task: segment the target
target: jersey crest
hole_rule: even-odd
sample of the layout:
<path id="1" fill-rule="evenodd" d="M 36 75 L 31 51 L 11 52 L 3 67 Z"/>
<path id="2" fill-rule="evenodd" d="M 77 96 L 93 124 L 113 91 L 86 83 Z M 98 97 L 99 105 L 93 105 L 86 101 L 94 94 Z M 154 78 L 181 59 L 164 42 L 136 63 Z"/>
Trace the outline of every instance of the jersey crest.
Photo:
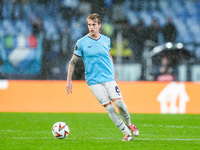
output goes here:
<path id="1" fill-rule="evenodd" d="M 108 48 L 108 43 L 103 43 L 104 46 L 107 50 Z"/>

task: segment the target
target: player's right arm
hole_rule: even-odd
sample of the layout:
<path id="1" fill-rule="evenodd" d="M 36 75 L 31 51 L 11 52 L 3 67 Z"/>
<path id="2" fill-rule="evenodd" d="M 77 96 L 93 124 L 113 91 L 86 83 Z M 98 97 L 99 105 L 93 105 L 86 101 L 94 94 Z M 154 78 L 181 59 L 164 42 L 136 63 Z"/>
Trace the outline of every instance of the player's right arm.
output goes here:
<path id="1" fill-rule="evenodd" d="M 72 93 L 72 85 L 73 87 L 72 82 L 72 76 L 74 71 L 75 65 L 79 58 L 80 57 L 74 54 L 73 55 L 69 63 L 68 70 L 67 78 L 67 82 L 66 89 L 68 94 Z"/>

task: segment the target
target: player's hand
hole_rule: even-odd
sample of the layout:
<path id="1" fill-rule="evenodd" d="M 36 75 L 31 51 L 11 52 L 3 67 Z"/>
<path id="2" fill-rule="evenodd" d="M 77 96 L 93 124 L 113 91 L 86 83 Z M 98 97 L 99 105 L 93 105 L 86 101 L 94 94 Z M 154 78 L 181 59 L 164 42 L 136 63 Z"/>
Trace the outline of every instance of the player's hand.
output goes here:
<path id="1" fill-rule="evenodd" d="M 71 80 L 68 80 L 67 82 L 66 89 L 68 94 L 72 93 L 72 89 L 73 85 Z"/>

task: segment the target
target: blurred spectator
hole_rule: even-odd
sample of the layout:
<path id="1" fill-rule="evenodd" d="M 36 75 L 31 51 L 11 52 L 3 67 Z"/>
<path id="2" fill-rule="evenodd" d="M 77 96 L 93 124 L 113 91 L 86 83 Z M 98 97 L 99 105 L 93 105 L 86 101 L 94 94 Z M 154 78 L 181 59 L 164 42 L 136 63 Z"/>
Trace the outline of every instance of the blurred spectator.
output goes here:
<path id="1" fill-rule="evenodd" d="M 157 75 L 156 73 L 156 77 L 155 77 L 157 81 L 174 81 L 174 72 L 169 60 L 167 57 L 168 56 L 162 56 L 161 59 L 161 64 L 158 69 L 159 69 Z"/>
<path id="2" fill-rule="evenodd" d="M 43 27 L 42 20 L 39 16 L 33 24 L 32 27 L 32 34 L 35 36 L 39 36 L 37 35 L 41 33 L 43 36 L 45 33 L 45 31 Z"/>
<path id="3" fill-rule="evenodd" d="M 132 5 L 133 10 L 135 10 L 140 11 L 142 8 L 145 2 L 144 0 L 133 0 L 132 3 L 133 7 Z"/>
<path id="4" fill-rule="evenodd" d="M 102 16 L 103 19 L 104 13 L 104 9 L 105 5 L 104 0 L 89 0 L 89 1 L 92 5 L 92 13 L 97 13 L 101 16 Z"/>
<path id="5" fill-rule="evenodd" d="M 122 56 L 127 57 L 126 60 L 131 61 L 134 59 L 134 55 L 131 54 L 135 53 L 132 51 L 134 51 L 134 47 L 133 38 L 134 34 L 133 30 L 134 30 L 133 28 L 127 19 L 123 19 L 125 20 L 121 23 L 123 25 L 120 28 L 120 29 L 122 32 Z M 131 51 L 129 52 L 131 52 L 129 56 L 126 56 L 124 53 L 123 55 L 123 50 L 125 53 L 125 51 L 129 50 Z M 117 37 L 117 32 L 118 34 L 119 29 L 115 28 L 115 30 L 116 30 L 114 34 L 115 38 Z M 113 43 L 114 45 L 114 40 Z"/>
<path id="6" fill-rule="evenodd" d="M 64 19 L 65 19 L 69 22 L 76 10 L 77 7 L 78 9 L 79 1 L 80 0 L 62 0 L 61 3 L 61 11 Z"/>
<path id="7" fill-rule="evenodd" d="M 3 63 L 3 61 L 0 57 L 0 67 Z"/>
<path id="8" fill-rule="evenodd" d="M 70 31 L 72 43 L 73 47 L 74 46 L 77 40 L 78 39 L 83 35 L 85 31 L 86 23 L 83 16 L 77 8 L 77 11 L 73 14 L 73 18 L 70 20 L 70 24 L 69 25 L 70 29 L 71 33 Z"/>
<path id="9" fill-rule="evenodd" d="M 123 24 L 122 25 L 122 29 L 123 33 L 122 31 L 122 36 L 123 38 L 128 40 L 129 41 L 130 41 L 133 35 L 133 28 L 127 19 L 126 19 L 122 22 Z M 117 28 L 116 30 L 118 30 Z"/>
<path id="10" fill-rule="evenodd" d="M 148 33 L 148 37 L 149 35 L 148 39 L 154 42 L 155 42 L 156 46 L 158 43 L 158 38 L 160 31 L 161 30 L 157 19 L 154 19 L 151 26 L 150 27 Z"/>
<path id="11" fill-rule="evenodd" d="M 51 41 L 46 39 L 47 38 L 44 38 L 43 43 L 42 57 L 41 76 L 40 78 L 45 80 L 47 79 L 51 79 L 52 73 L 51 69 L 55 62 L 51 60 L 52 56 L 50 52 L 51 52 L 51 45 L 52 47 L 51 43 L 50 45 Z"/>
<path id="12" fill-rule="evenodd" d="M 134 28 L 133 33 L 133 37 L 131 37 L 133 41 L 132 41 L 134 44 L 133 50 L 134 50 L 135 59 L 136 61 L 141 63 L 142 61 L 142 56 L 144 47 L 144 43 L 147 37 L 146 38 L 147 34 L 147 28 L 145 27 L 142 19 L 139 19 L 137 24 Z"/>
<path id="13" fill-rule="evenodd" d="M 16 15 L 17 13 L 16 12 L 16 8 L 19 2 L 18 0 L 11 0 L 12 4 L 11 15 L 12 20 L 15 20 L 16 19 Z"/>
<path id="14" fill-rule="evenodd" d="M 72 43 L 71 39 L 70 32 L 68 25 L 66 25 L 64 31 L 60 31 L 59 29 L 59 33 L 61 37 L 60 43 L 61 41 L 61 48 L 60 55 L 61 61 L 65 62 L 67 62 L 65 61 L 70 59 L 72 54 L 73 54 L 72 47 L 71 48 Z M 57 25 L 58 28 L 60 26 L 58 22 Z"/>
<path id="15" fill-rule="evenodd" d="M 0 57 L 0 79 L 5 79 L 5 78 L 1 73 L 1 66 L 3 63 L 3 61 Z"/>
<path id="16" fill-rule="evenodd" d="M 147 7 L 147 11 L 160 10 L 159 4 L 159 0 L 148 0 L 147 3 L 148 1 Z"/>
<path id="17" fill-rule="evenodd" d="M 0 0 L 0 20 L 4 19 L 3 18 L 3 10 L 4 0 Z"/>
<path id="18" fill-rule="evenodd" d="M 38 3 L 41 3 L 46 4 L 50 2 L 52 0 L 37 0 Z"/>
<path id="19" fill-rule="evenodd" d="M 41 74 L 41 79 L 49 79 L 49 76 L 51 76 L 50 68 L 51 70 L 47 56 L 48 51 L 51 50 L 51 45 L 48 43 L 50 43 L 45 37 L 45 31 L 43 26 L 42 19 L 39 17 L 37 17 L 34 23 L 32 20 L 33 24 L 32 22 L 32 35 L 38 37 L 40 35 L 42 36 L 43 40 L 43 44 L 42 59 Z"/>
<path id="20" fill-rule="evenodd" d="M 12 0 L 11 3 L 12 1 L 12 5 L 11 16 L 12 20 L 18 20 L 19 19 L 20 20 L 24 19 L 24 12 L 23 8 L 24 10 L 23 6 L 24 4 L 29 2 L 29 0 Z"/>
<path id="21" fill-rule="evenodd" d="M 175 43 L 176 42 L 177 32 L 176 28 L 173 23 L 172 24 L 171 18 L 168 17 L 167 19 L 167 23 L 163 28 L 163 32 L 164 42 L 171 42 Z"/>
<path id="22" fill-rule="evenodd" d="M 104 16 L 107 16 L 110 20 L 112 17 L 113 16 L 109 14 L 112 14 L 112 10 L 113 6 L 112 8 L 114 0 L 104 0 L 104 11 L 103 9 L 104 13 Z"/>

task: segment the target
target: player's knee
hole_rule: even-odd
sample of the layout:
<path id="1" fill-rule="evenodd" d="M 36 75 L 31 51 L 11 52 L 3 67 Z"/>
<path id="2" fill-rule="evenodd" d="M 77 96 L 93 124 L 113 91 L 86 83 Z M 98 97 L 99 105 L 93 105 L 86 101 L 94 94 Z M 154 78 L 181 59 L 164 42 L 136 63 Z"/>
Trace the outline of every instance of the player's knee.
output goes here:
<path id="1" fill-rule="evenodd" d="M 113 105 L 113 104 L 110 103 L 110 104 L 105 107 L 106 111 L 109 112 L 115 111 L 115 109 Z"/>
<path id="2" fill-rule="evenodd" d="M 123 107 L 123 103 L 124 103 L 122 99 L 118 99 L 120 100 L 117 100 L 114 102 L 117 107 L 119 108 Z"/>
<path id="3" fill-rule="evenodd" d="M 108 103 L 103 105 L 105 108 L 112 103 L 110 102 Z"/>
<path id="4" fill-rule="evenodd" d="M 118 100 L 121 100 L 123 98 L 112 98 L 113 103 L 114 102 Z"/>

